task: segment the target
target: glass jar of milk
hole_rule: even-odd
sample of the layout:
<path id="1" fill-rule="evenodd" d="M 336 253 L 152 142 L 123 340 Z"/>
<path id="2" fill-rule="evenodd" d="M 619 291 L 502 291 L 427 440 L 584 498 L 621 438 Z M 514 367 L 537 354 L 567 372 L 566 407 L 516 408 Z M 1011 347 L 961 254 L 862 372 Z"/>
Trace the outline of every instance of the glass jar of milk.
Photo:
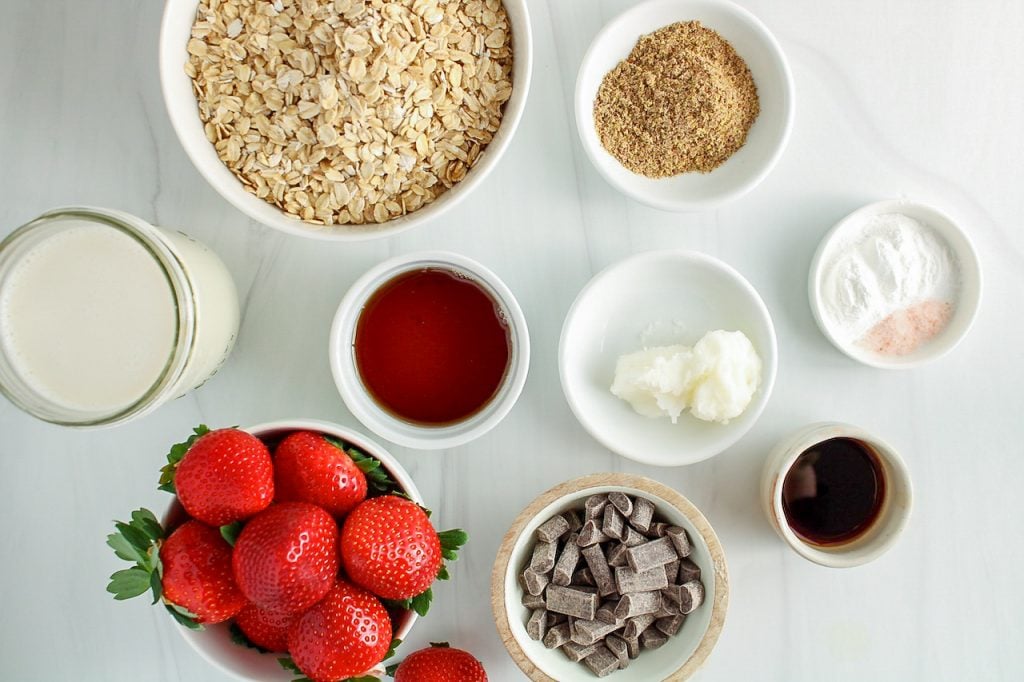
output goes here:
<path id="1" fill-rule="evenodd" d="M 17 229 L 0 244 L 0 389 L 13 403 L 38 418 L 58 424 L 86 427 L 121 423 L 140 416 L 202 384 L 217 371 L 233 347 L 239 324 L 238 296 L 232 279 L 218 255 L 183 233 L 159 229 L 131 215 L 107 209 L 76 207 L 54 210 Z"/>

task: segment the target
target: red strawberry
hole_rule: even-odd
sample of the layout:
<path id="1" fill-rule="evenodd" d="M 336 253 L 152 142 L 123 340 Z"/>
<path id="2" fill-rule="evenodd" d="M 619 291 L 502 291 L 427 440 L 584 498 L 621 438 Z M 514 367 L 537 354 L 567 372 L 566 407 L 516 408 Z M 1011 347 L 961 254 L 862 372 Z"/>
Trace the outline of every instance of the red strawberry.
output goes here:
<path id="1" fill-rule="evenodd" d="M 394 675 L 395 682 L 487 682 L 487 676 L 482 665 L 473 655 L 460 649 L 452 648 L 445 642 L 417 651 L 407 657 L 396 669 Z"/>
<path id="2" fill-rule="evenodd" d="M 341 537 L 341 554 L 346 573 L 353 582 L 384 598 L 398 600 L 414 597 L 427 590 L 437 577 L 442 565 L 441 548 L 438 536 L 423 509 L 410 500 L 395 496 L 382 496 L 365 501 L 349 514 L 343 526 Z"/>
<path id="3" fill-rule="evenodd" d="M 367 478 L 353 459 L 343 449 L 320 434 L 307 431 L 299 431 L 291 434 L 278 445 L 274 453 L 275 485 L 277 501 L 303 501 L 318 505 L 336 517 L 342 517 L 367 497 Z"/>
<path id="4" fill-rule="evenodd" d="M 236 581 L 243 594 L 261 608 L 276 612 L 293 613 L 305 610 L 320 600 L 330 590 L 338 571 L 338 528 L 333 518 L 321 508 L 304 502 L 288 502 L 274 505 L 257 515 L 244 526 L 235 545 L 232 561 Z"/>
<path id="5" fill-rule="evenodd" d="M 288 648 L 294 662 L 303 673 L 315 682 L 334 682 L 361 674 L 382 661 L 390 646 L 392 635 L 391 623 L 385 608 L 373 594 L 340 580 L 324 599 L 303 614 L 288 635 Z"/>
<path id="6" fill-rule="evenodd" d="M 287 652 L 287 634 L 301 614 L 293 613 L 280 613 L 264 610 L 252 603 L 248 603 L 235 617 L 235 623 L 252 644 L 272 652 Z"/>
<path id="7" fill-rule="evenodd" d="M 431 597 L 430 586 L 436 578 L 447 579 L 447 573 L 441 558 L 456 559 L 455 551 L 466 542 L 466 534 L 460 530 L 445 531 L 439 535 L 432 526 L 426 513 L 419 505 L 404 497 L 389 495 L 367 500 L 354 509 L 345 520 L 341 536 L 342 561 L 347 574 L 353 582 L 383 598 L 394 600 L 411 600 L 405 605 L 425 616 Z"/>
<path id="8" fill-rule="evenodd" d="M 268 448 L 258 438 L 238 429 L 208 430 L 202 425 L 187 442 L 173 447 L 160 479 L 161 489 L 176 493 L 181 503 L 190 516 L 212 526 L 221 526 L 246 519 L 263 510 L 271 503 L 274 495 L 273 465 Z"/>
<path id="9" fill-rule="evenodd" d="M 163 565 L 162 587 L 164 599 L 183 608 L 195 615 L 195 620 L 200 623 L 211 624 L 222 622 L 236 615 L 245 604 L 245 599 L 235 583 L 231 568 L 231 548 L 216 529 L 192 520 L 182 525 L 169 536 L 160 549 L 160 558 Z"/>
<path id="10" fill-rule="evenodd" d="M 191 519 L 179 527 L 167 538 L 161 525 L 148 509 L 140 509 L 133 512 L 131 522 L 116 522 L 117 532 L 108 536 L 107 543 L 119 558 L 135 563 L 132 567 L 115 572 L 107 588 L 118 600 L 132 598 L 152 589 L 154 604 L 163 597 L 167 609 L 179 623 L 193 629 L 200 629 L 203 623 L 218 623 L 231 618 L 245 605 L 245 599 L 234 581 L 231 563 L 232 549 L 217 530 Z"/>

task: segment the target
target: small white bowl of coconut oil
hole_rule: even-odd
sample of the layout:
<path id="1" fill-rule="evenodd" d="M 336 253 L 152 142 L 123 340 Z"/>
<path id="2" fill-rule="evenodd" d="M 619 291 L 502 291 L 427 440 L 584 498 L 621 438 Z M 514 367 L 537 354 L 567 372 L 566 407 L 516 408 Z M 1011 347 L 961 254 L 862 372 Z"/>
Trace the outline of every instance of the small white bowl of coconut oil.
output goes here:
<path id="1" fill-rule="evenodd" d="M 824 237 L 811 263 L 808 286 L 810 305 L 821 332 L 844 354 L 869 366 L 887 369 L 909 369 L 937 359 L 955 348 L 971 328 L 980 304 L 982 284 L 980 263 L 974 247 L 963 229 L 949 216 L 932 206 L 903 199 L 876 202 L 861 208 L 839 221 Z"/>

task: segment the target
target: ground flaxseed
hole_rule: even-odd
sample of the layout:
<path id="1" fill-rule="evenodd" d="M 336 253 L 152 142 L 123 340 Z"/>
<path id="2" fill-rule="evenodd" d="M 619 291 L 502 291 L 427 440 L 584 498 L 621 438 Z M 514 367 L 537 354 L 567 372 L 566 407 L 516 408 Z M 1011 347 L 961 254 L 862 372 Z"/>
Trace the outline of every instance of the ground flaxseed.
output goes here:
<path id="1" fill-rule="evenodd" d="M 629 55 L 604 77 L 594 103 L 595 127 L 603 147 L 631 171 L 654 179 L 693 171 L 710 172 L 723 163 L 745 143 L 748 132 L 760 112 L 756 86 L 747 65 L 723 37 L 695 21 L 671 24 L 640 38 Z"/>

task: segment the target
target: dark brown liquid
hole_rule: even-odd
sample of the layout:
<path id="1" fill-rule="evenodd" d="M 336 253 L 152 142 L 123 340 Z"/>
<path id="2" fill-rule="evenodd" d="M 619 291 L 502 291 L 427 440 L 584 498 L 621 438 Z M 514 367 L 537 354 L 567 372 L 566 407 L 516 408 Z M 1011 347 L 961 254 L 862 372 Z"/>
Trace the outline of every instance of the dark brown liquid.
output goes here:
<path id="1" fill-rule="evenodd" d="M 885 481 L 881 463 L 873 450 L 863 442 L 850 438 L 834 438 L 814 445 L 799 456 L 785 476 L 782 493 L 784 513 L 791 528 L 805 540 L 818 545 L 832 545 L 851 541 L 869 529 L 879 514 L 885 495 Z"/>
<path id="2" fill-rule="evenodd" d="M 367 301 L 357 323 L 354 348 L 357 367 L 364 386 L 379 405 L 396 416 L 413 423 L 440 425 L 458 422 L 478 412 L 491 401 L 501 386 L 510 364 L 511 342 L 509 327 L 497 304 L 486 290 L 477 283 L 448 270 L 431 268 L 402 274 L 382 285 Z"/>

